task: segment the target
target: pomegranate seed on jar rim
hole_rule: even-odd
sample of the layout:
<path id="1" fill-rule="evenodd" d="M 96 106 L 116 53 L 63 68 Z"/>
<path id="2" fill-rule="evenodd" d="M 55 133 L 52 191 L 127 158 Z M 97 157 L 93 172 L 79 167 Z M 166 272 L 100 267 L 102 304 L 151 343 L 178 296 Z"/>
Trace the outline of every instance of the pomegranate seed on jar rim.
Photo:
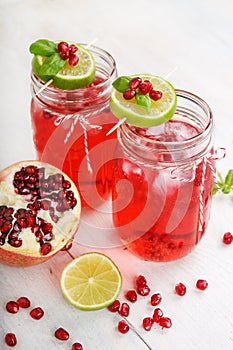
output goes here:
<path id="1" fill-rule="evenodd" d="M 120 320 L 122 321 L 119 321 L 118 326 L 118 331 L 123 334 L 127 333 L 129 330 L 129 326 L 124 320 Z"/>
<path id="2" fill-rule="evenodd" d="M 17 302 L 13 301 L 8 301 L 10 302 L 7 302 L 6 306 L 6 310 L 10 313 L 14 314 L 18 312 L 19 310 L 19 306 Z"/>
<path id="3" fill-rule="evenodd" d="M 198 289 L 203 291 L 204 290 L 208 287 L 208 282 L 206 280 L 200 279 L 198 281 L 197 279 L 196 286 Z"/>
<path id="4" fill-rule="evenodd" d="M 13 347 L 17 344 L 17 339 L 15 334 L 13 333 L 7 333 L 5 336 L 5 342 L 8 346 Z"/>
<path id="5" fill-rule="evenodd" d="M 69 333 L 63 328 L 61 327 L 57 329 L 54 334 L 56 338 L 60 340 L 65 341 L 69 339 Z"/>
<path id="6" fill-rule="evenodd" d="M 182 296 L 184 296 L 186 293 L 186 286 L 182 283 L 178 283 L 175 287 L 175 291 L 177 295 Z"/>

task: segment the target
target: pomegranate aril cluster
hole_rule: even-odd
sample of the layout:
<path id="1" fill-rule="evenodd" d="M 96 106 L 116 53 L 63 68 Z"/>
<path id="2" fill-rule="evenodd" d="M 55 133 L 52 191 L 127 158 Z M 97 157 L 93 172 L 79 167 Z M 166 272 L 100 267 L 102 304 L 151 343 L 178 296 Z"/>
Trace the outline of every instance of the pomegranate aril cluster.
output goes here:
<path id="1" fill-rule="evenodd" d="M 136 96 L 136 94 L 143 95 L 148 95 L 152 100 L 157 101 L 161 99 L 162 97 L 162 92 L 160 91 L 154 90 L 152 85 L 150 81 L 146 80 L 142 81 L 143 80 L 139 77 L 133 77 L 129 82 L 129 88 L 124 91 L 123 94 L 124 99 L 129 100 Z"/>
<path id="2" fill-rule="evenodd" d="M 69 45 L 67 42 L 61 41 L 63 42 L 58 43 L 58 44 L 57 48 L 61 58 L 64 60 L 68 60 L 69 65 L 72 66 L 76 66 L 79 60 L 79 59 L 76 53 L 78 49 L 74 44 Z"/>
<path id="3" fill-rule="evenodd" d="M 23 208 L 16 209 L 6 206 L 0 206 L 0 246 L 4 245 L 6 242 L 16 248 L 22 246 L 22 241 L 20 234 L 23 230 L 29 228 L 34 235 L 36 240 L 40 245 L 40 251 L 42 255 L 47 255 L 52 249 L 51 242 L 53 238 L 53 225 L 40 217 L 39 214 L 40 211 L 48 211 L 52 221 L 57 224 L 61 214 L 75 207 L 78 200 L 74 197 L 74 193 L 70 190 L 71 184 L 63 175 L 58 173 L 45 177 L 45 168 L 39 168 L 33 165 L 22 168 L 14 174 L 13 184 L 15 191 L 19 195 L 25 196 L 28 202 L 27 209 Z"/>

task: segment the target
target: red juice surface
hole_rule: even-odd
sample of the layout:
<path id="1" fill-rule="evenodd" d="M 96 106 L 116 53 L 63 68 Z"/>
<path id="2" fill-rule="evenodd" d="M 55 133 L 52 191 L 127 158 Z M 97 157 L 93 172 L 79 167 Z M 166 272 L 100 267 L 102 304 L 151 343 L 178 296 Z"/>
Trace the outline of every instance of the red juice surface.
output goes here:
<path id="1" fill-rule="evenodd" d="M 36 100 L 32 98 L 31 107 L 31 112 L 34 142 L 36 149 L 38 159 L 52 164 L 63 170 L 74 182 L 77 186 L 80 192 L 82 201 L 82 205 L 87 205 L 94 207 L 100 204 L 102 200 L 107 198 L 110 194 L 112 179 L 112 169 L 111 162 L 116 142 L 116 131 L 108 136 L 105 135 L 117 121 L 108 108 L 102 106 L 101 96 L 96 98 L 95 91 L 93 93 L 93 88 L 99 89 L 98 85 L 102 82 L 99 78 L 95 78 L 95 82 L 85 89 L 80 102 L 75 103 L 63 103 L 65 93 L 72 102 L 72 91 L 61 91 L 62 99 L 59 99 L 59 89 L 56 102 L 45 104 L 40 102 L 40 95 Z M 86 119 L 79 119 L 79 116 L 84 116 Z M 92 92 L 94 95 L 92 101 L 91 96 Z"/>
<path id="2" fill-rule="evenodd" d="M 121 239 L 128 249 L 145 260 L 160 261 L 168 261 L 180 258 L 191 252 L 204 234 L 209 215 L 213 177 L 208 161 L 205 168 L 203 158 L 196 162 L 195 166 L 191 163 L 180 166 L 172 153 L 159 153 L 157 148 L 155 152 L 151 152 L 150 159 L 154 159 L 154 163 L 166 161 L 172 162 L 173 166 L 163 166 L 159 163 L 153 167 L 144 162 L 135 152 L 135 160 L 133 155 L 125 154 L 114 161 L 113 206 L 113 221 Z M 170 121 L 160 126 L 147 129 L 131 128 L 136 136 L 143 136 L 143 143 L 148 137 L 148 142 L 155 140 L 166 143 L 181 141 L 194 137 L 198 134 L 198 130 L 195 126 L 179 121 Z M 200 190 L 204 184 L 204 191 Z"/>

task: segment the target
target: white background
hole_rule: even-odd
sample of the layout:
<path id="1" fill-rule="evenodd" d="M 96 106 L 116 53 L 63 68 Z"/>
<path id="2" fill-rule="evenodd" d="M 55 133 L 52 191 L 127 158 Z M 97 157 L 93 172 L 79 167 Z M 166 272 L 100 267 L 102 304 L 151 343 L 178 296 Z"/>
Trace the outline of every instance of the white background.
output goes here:
<path id="1" fill-rule="evenodd" d="M 30 43 L 40 38 L 55 40 L 65 40 L 88 43 L 97 38 L 96 45 L 110 52 L 117 61 L 119 75 L 139 73 L 151 73 L 162 76 L 176 69 L 169 79 L 175 87 L 188 90 L 201 96 L 212 108 L 216 124 L 215 139 L 216 147 L 226 147 L 227 157 L 218 162 L 218 169 L 224 173 L 233 166 L 233 125 L 232 121 L 233 79 L 233 27 L 232 22 L 233 6 L 231 0 L 186 0 L 101 1 L 87 0 L 83 1 L 59 0 L 0 0 L 0 74 L 1 78 L 0 87 L 1 109 L 0 121 L 1 139 L 0 169 L 19 160 L 35 158 L 29 113 L 30 95 L 30 68 L 31 56 L 28 50 Z M 142 317 L 150 315 L 152 309 L 143 298 L 133 305 L 129 319 L 153 350 L 179 349 L 228 350 L 233 349 L 233 246 L 224 246 L 221 241 L 224 232 L 233 230 L 233 196 L 220 195 L 214 196 L 210 222 L 206 235 L 200 244 L 192 254 L 176 262 L 155 264 L 141 261 L 121 248 L 102 250 L 114 260 L 122 271 L 123 278 L 122 299 L 126 290 L 133 287 L 133 278 L 140 273 L 146 276 L 153 290 L 162 294 L 163 300 L 161 307 L 167 315 L 172 318 L 173 326 L 170 330 L 162 331 L 155 327 L 148 333 L 141 328 Z M 34 267 L 22 269 L 0 265 L 0 349 L 6 349 L 3 340 L 5 332 L 14 331 L 18 337 L 17 349 L 24 350 L 71 349 L 72 341 L 80 341 L 86 350 L 117 350 L 123 348 L 130 350 L 149 349 L 131 330 L 126 336 L 116 332 L 118 317 L 105 310 L 94 312 L 82 312 L 69 305 L 62 296 L 59 285 L 60 272 L 71 258 L 63 252 L 47 263 Z M 37 322 L 30 319 L 25 309 L 16 315 L 7 314 L 4 310 L 6 301 L 22 295 L 27 295 L 35 306 L 43 306 L 46 316 Z M 61 344 L 53 338 L 53 331 L 60 326 L 69 329 L 71 341 Z M 187 285 L 187 294 L 182 298 L 174 294 L 174 285 L 181 281 Z M 206 278 L 209 283 L 208 289 L 201 293 L 194 288 L 197 278 Z M 75 255 L 91 249 L 75 244 L 71 251 Z"/>

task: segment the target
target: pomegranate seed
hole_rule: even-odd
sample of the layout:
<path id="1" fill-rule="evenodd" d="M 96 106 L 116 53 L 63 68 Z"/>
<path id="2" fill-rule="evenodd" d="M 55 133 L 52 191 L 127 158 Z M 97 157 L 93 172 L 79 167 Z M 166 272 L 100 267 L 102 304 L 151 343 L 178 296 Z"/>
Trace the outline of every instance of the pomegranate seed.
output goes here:
<path id="1" fill-rule="evenodd" d="M 228 245 L 232 243 L 233 239 L 233 235 L 229 232 L 226 232 L 223 236 L 222 240 L 224 244 Z"/>
<path id="2" fill-rule="evenodd" d="M 10 302 L 7 302 L 6 306 L 6 310 L 10 313 L 14 314 L 18 312 L 19 310 L 19 306 L 17 302 L 13 301 L 8 301 Z"/>
<path id="3" fill-rule="evenodd" d="M 60 328 L 57 329 L 54 334 L 56 338 L 60 340 L 65 341 L 69 339 L 69 334 L 65 329 L 60 327 Z"/>
<path id="4" fill-rule="evenodd" d="M 42 255 L 46 255 L 50 253 L 52 249 L 52 245 L 49 243 L 43 243 L 41 246 L 40 251 Z"/>
<path id="5" fill-rule="evenodd" d="M 156 308 L 154 311 L 153 316 L 153 318 L 152 316 L 154 322 L 159 323 L 160 320 L 163 315 L 163 311 L 159 308 Z"/>
<path id="6" fill-rule="evenodd" d="M 159 325 L 163 328 L 170 328 L 172 325 L 171 319 L 167 317 L 161 317 L 159 321 Z"/>
<path id="7" fill-rule="evenodd" d="M 135 291 L 136 290 L 129 290 L 126 294 L 126 298 L 133 303 L 137 301 L 137 295 Z"/>
<path id="8" fill-rule="evenodd" d="M 19 306 L 19 307 L 23 308 L 27 308 L 30 307 L 31 303 L 29 299 L 26 297 L 21 297 L 19 298 L 18 298 L 17 302 Z"/>
<path id="9" fill-rule="evenodd" d="M 69 58 L 69 48 L 67 52 L 65 51 L 60 52 L 60 55 L 61 59 L 65 60 Z"/>
<path id="10" fill-rule="evenodd" d="M 59 41 L 57 48 L 59 52 L 63 52 L 62 51 L 67 49 L 68 47 L 69 49 L 69 46 L 67 42 L 61 41 L 60 43 Z"/>
<path id="11" fill-rule="evenodd" d="M 52 224 L 45 222 L 41 224 L 41 228 L 44 233 L 47 234 L 45 233 L 50 233 L 52 232 L 52 228 L 53 228 Z"/>
<path id="12" fill-rule="evenodd" d="M 143 327 L 146 331 L 150 331 L 153 324 L 153 319 L 149 317 L 147 317 L 143 319 Z"/>
<path id="13" fill-rule="evenodd" d="M 152 306 L 156 306 L 162 301 L 162 297 L 160 293 L 155 293 L 157 294 L 153 294 L 151 297 L 151 304 Z"/>
<path id="14" fill-rule="evenodd" d="M 71 187 L 71 183 L 67 180 L 64 180 L 62 183 L 63 190 L 64 189 L 69 189 Z"/>
<path id="15" fill-rule="evenodd" d="M 129 83 L 130 89 L 133 90 L 137 89 L 139 85 L 142 81 L 141 78 L 137 77 L 133 78 L 132 78 Z"/>
<path id="16" fill-rule="evenodd" d="M 177 295 L 182 296 L 184 296 L 186 293 L 186 286 L 182 283 L 178 283 L 175 287 L 175 291 Z"/>
<path id="17" fill-rule="evenodd" d="M 139 275 L 136 279 L 136 285 L 139 286 L 143 285 L 147 285 L 147 281 L 145 277 L 141 275 Z"/>
<path id="18" fill-rule="evenodd" d="M 78 49 L 74 44 L 71 44 L 69 47 L 70 54 L 74 54 Z"/>
<path id="19" fill-rule="evenodd" d="M 115 300 L 112 305 L 108 306 L 108 310 L 112 312 L 116 312 L 119 311 L 120 307 L 120 302 L 119 300 Z"/>
<path id="20" fill-rule="evenodd" d="M 143 82 L 139 84 L 138 89 L 138 90 L 141 95 L 145 95 L 150 92 L 151 88 L 152 87 L 150 81 L 149 84 L 147 82 Z"/>
<path id="21" fill-rule="evenodd" d="M 70 66 L 76 66 L 79 60 L 79 57 L 76 55 L 75 54 L 71 54 L 69 57 L 69 60 L 68 61 Z"/>
<path id="22" fill-rule="evenodd" d="M 72 345 L 72 349 L 70 350 L 83 350 L 83 348 L 81 344 L 79 343 L 75 343 Z"/>
<path id="23" fill-rule="evenodd" d="M 41 307 L 37 307 L 35 308 L 30 311 L 30 315 L 33 319 L 37 320 L 41 319 L 44 315 L 44 312 L 42 308 Z"/>
<path id="24" fill-rule="evenodd" d="M 130 309 L 129 305 L 126 303 L 122 303 L 120 310 L 119 308 L 119 313 L 122 317 L 123 316 L 127 317 L 129 315 Z"/>
<path id="25" fill-rule="evenodd" d="M 17 339 L 14 333 L 7 333 L 5 336 L 5 342 L 8 346 L 13 347 L 17 344 Z"/>
<path id="26" fill-rule="evenodd" d="M 198 281 L 197 279 L 196 286 L 197 288 L 201 290 L 205 290 L 208 286 L 208 282 L 206 280 L 200 279 Z"/>
<path id="27" fill-rule="evenodd" d="M 128 89 L 124 91 L 123 94 L 124 99 L 129 100 L 133 98 L 134 96 L 135 98 L 136 92 L 135 90 Z"/>
<path id="28" fill-rule="evenodd" d="M 137 288 L 137 293 L 142 296 L 146 296 L 149 295 L 150 292 L 150 288 L 146 285 L 139 285 Z"/>
<path id="29" fill-rule="evenodd" d="M 129 330 L 129 326 L 124 320 L 120 320 L 122 321 L 119 321 L 118 326 L 118 331 L 123 334 L 127 333 Z"/>
<path id="30" fill-rule="evenodd" d="M 162 97 L 162 92 L 158 91 L 152 89 L 149 93 L 149 97 L 155 101 L 157 101 L 161 99 Z"/>

